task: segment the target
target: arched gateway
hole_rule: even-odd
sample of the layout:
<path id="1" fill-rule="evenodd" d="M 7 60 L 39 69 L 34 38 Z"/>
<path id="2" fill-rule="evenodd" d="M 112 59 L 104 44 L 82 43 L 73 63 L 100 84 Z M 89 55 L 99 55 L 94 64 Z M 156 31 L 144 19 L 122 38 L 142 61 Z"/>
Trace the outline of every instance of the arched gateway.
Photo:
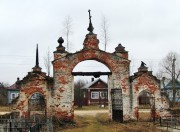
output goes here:
<path id="1" fill-rule="evenodd" d="M 99 42 L 96 36 L 96 34 L 90 33 L 86 35 L 86 37 L 84 41 L 84 48 L 80 51 L 73 54 L 70 54 L 66 52 L 62 46 L 63 41 L 61 37 L 58 41 L 60 43 L 58 47 L 57 46 L 57 51 L 54 52 L 54 59 L 53 63 L 54 73 L 54 100 L 55 106 L 59 106 L 55 109 L 58 111 L 62 111 L 68 113 L 66 118 L 73 118 L 73 113 L 74 93 L 73 88 L 74 90 L 74 79 L 72 73 L 73 70 L 76 65 L 81 62 L 87 60 L 94 60 L 98 61 L 102 63 L 108 67 L 112 73 L 112 74 L 108 76 L 108 80 L 109 94 L 107 95 L 111 95 L 111 89 L 114 88 L 122 89 L 124 106 L 123 107 L 124 115 L 127 115 L 124 117 L 130 117 L 129 110 L 129 98 L 129 91 L 128 89 L 129 83 L 128 79 L 129 75 L 129 65 L 130 61 L 128 59 L 128 54 L 121 45 L 119 45 L 114 53 L 108 53 L 101 50 L 99 50 L 98 44 Z M 111 96 L 109 96 L 109 107 L 111 112 Z M 58 112 L 56 116 L 62 116 L 62 112 Z"/>
<path id="2" fill-rule="evenodd" d="M 52 63 L 54 72 L 53 78 L 48 77 L 42 72 L 38 64 L 38 61 L 36 61 L 36 65 L 31 73 L 30 71 L 27 76 L 22 80 L 19 83 L 21 86 L 20 96 L 16 106 L 16 111 L 20 112 L 20 116 L 28 116 L 28 98 L 30 98 L 32 94 L 37 92 L 41 93 L 46 101 L 46 108 L 47 116 L 55 115 L 55 116 L 65 120 L 73 120 L 74 116 L 74 77 L 72 74 L 74 67 L 79 63 L 86 60 L 95 60 L 102 63 L 109 68 L 111 74 L 108 75 L 108 96 L 109 114 L 111 119 L 122 121 L 126 120 L 139 118 L 137 117 L 138 109 L 138 98 L 139 89 L 142 89 L 142 86 L 149 88 L 152 93 L 156 95 L 157 103 L 157 109 L 160 109 L 159 106 L 164 109 L 169 106 L 165 105 L 158 105 L 166 101 L 162 96 L 161 98 L 158 82 L 156 78 L 146 70 L 141 70 L 135 75 L 131 77 L 129 72 L 130 60 L 128 60 L 128 53 L 122 45 L 120 44 L 115 48 L 115 52 L 111 53 L 106 52 L 99 49 L 99 40 L 97 39 L 97 35 L 93 33 L 93 27 L 91 21 L 91 16 L 89 15 L 90 20 L 88 30 L 89 32 L 86 36 L 83 44 L 84 48 L 75 53 L 68 53 L 62 45 L 64 40 L 60 37 L 58 40 L 59 45 L 54 53 L 54 59 Z M 141 78 L 146 80 L 150 83 L 144 85 L 138 77 L 145 76 L 145 78 Z M 149 74 L 146 76 L 147 72 Z M 38 57 L 35 59 L 38 60 Z M 158 94 L 156 92 L 157 90 Z"/>

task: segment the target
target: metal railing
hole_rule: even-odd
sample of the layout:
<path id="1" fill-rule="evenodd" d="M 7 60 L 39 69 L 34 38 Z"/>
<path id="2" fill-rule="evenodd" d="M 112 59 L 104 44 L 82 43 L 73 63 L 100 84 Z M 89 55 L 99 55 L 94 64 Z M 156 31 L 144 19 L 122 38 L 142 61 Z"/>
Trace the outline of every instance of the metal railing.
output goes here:
<path id="1" fill-rule="evenodd" d="M 53 132 L 52 124 L 52 120 L 48 119 L 47 119 L 43 121 L 39 121 L 35 120 L 36 121 L 29 121 L 31 120 L 20 118 L 22 119 L 10 119 L 12 118 L 6 119 L 1 119 L 0 117 L 0 132 Z"/>
<path id="2" fill-rule="evenodd" d="M 180 115 L 178 114 L 179 115 L 174 115 L 161 117 L 159 118 L 159 122 L 161 127 L 166 127 L 168 131 L 169 128 L 177 129 L 175 130 L 180 130 Z"/>

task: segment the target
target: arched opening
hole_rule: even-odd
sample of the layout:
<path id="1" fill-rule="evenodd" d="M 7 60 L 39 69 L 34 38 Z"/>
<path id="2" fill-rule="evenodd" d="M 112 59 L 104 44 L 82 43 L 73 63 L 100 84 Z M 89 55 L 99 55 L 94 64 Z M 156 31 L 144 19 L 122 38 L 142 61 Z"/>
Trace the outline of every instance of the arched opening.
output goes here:
<path id="1" fill-rule="evenodd" d="M 72 72 L 88 72 L 86 71 L 91 72 L 111 72 L 109 68 L 105 65 L 102 63 L 95 60 L 86 60 L 84 61 L 83 61 L 77 64 L 74 68 Z M 88 79 L 93 77 L 92 76 L 83 76 L 84 79 Z M 100 77 L 104 80 L 107 80 L 108 77 L 106 76 L 102 76 Z M 81 76 L 77 76 L 74 80 L 76 81 L 78 79 L 83 77 Z"/>
<path id="2" fill-rule="evenodd" d="M 59 53 L 55 53 L 56 58 L 53 62 L 54 72 L 54 83 L 55 98 L 56 96 L 54 105 L 57 110 L 56 112 L 57 116 L 62 117 L 63 117 L 68 120 L 72 120 L 74 118 L 74 114 L 76 114 L 74 110 L 74 83 L 77 79 L 76 80 L 76 75 L 80 75 L 81 74 L 78 73 L 76 74 L 72 73 L 76 71 L 81 73 L 82 71 L 81 77 L 86 78 L 83 76 L 94 77 L 99 77 L 103 75 L 106 75 L 106 80 L 105 80 L 108 86 L 108 105 L 109 111 L 106 113 L 109 113 L 110 118 L 112 119 L 112 107 L 111 90 L 115 88 L 120 89 L 124 89 L 121 91 L 125 94 L 128 94 L 128 89 L 129 85 L 128 78 L 129 74 L 128 70 L 129 64 L 129 60 L 126 59 L 116 54 L 107 53 L 99 50 L 91 49 L 86 49 L 81 51 L 74 54 L 69 54 L 66 56 L 62 57 Z M 120 117 L 119 115 L 118 118 L 123 120 L 123 117 L 128 120 L 130 116 L 129 110 L 127 110 L 128 106 L 128 104 L 124 103 L 118 104 L 117 103 L 116 101 L 116 105 L 121 105 L 117 109 L 123 111 Z M 96 64 L 90 67 L 91 62 L 88 61 L 93 61 L 93 64 L 95 60 L 95 62 L 106 67 L 106 73 L 101 73 L 104 72 L 102 67 L 100 67 Z M 83 68 L 77 68 L 80 64 L 85 62 L 89 62 L 89 64 L 86 64 L 85 69 Z M 116 96 L 118 97 L 114 100 L 119 100 L 119 97 L 122 103 L 124 99 L 122 100 L 123 96 Z M 88 94 L 94 96 L 98 97 L 98 93 L 94 93 L 94 95 L 90 94 Z M 129 96 L 125 96 L 125 100 L 129 100 Z M 69 115 L 65 115 L 64 112 L 65 110 L 66 112 Z M 86 72 L 84 71 L 88 72 L 87 74 L 83 72 Z M 123 104 L 126 106 L 124 108 Z M 91 73 L 94 72 L 96 73 Z"/>
<path id="3" fill-rule="evenodd" d="M 29 118 L 34 120 L 39 118 L 43 118 L 46 117 L 46 101 L 44 95 L 41 95 L 43 94 L 36 92 L 38 93 L 33 93 L 29 99 L 28 102 L 28 108 Z"/>
<path id="4" fill-rule="evenodd" d="M 94 108 L 109 108 L 107 107 L 108 105 L 108 77 L 111 73 L 108 67 L 102 63 L 95 60 L 87 60 L 79 63 L 75 66 L 72 73 L 83 73 L 81 74 L 73 74 L 74 76 L 74 98 L 75 108 L 80 107 L 84 107 L 89 108 L 92 110 Z M 109 75 L 106 75 L 102 73 L 109 73 Z"/>
<path id="5" fill-rule="evenodd" d="M 155 115 L 155 98 L 152 93 L 151 94 L 148 90 L 144 90 L 140 92 L 138 97 L 139 109 L 139 115 L 138 120 L 150 120 L 154 119 Z"/>
<path id="6" fill-rule="evenodd" d="M 138 99 L 139 104 L 139 108 L 142 109 L 151 109 L 153 104 L 153 98 L 152 94 L 148 91 L 146 90 L 142 90 L 144 91 L 140 92 Z"/>

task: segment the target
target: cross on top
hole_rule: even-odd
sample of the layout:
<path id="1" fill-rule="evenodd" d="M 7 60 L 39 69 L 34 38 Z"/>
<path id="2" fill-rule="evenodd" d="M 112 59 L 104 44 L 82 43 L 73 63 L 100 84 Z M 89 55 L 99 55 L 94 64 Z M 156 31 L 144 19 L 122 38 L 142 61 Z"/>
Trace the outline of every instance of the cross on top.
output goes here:
<path id="1" fill-rule="evenodd" d="M 90 11 L 92 10 L 88 10 L 89 14 L 89 18 L 91 22 L 91 16 Z"/>
<path id="2" fill-rule="evenodd" d="M 94 29 L 92 25 L 91 18 L 92 17 L 90 13 L 91 10 L 88 10 L 89 14 L 89 27 L 87 29 L 89 32 L 89 34 L 93 34 L 93 31 Z"/>

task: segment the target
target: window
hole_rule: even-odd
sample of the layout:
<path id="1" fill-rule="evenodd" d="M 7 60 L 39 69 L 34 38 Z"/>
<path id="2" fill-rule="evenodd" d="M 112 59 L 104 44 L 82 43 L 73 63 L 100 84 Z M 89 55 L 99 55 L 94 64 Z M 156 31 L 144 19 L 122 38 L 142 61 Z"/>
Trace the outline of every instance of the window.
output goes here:
<path id="1" fill-rule="evenodd" d="M 83 97 L 86 98 L 86 91 L 83 91 Z"/>
<path id="2" fill-rule="evenodd" d="M 32 95 L 31 99 L 36 99 L 37 97 L 36 93 Z"/>
<path id="3" fill-rule="evenodd" d="M 41 99 L 42 97 L 43 96 L 39 93 L 34 93 L 31 97 L 31 99 Z"/>
<path id="4" fill-rule="evenodd" d="M 167 93 L 169 98 L 172 97 L 172 94 L 171 90 L 168 90 Z"/>
<path id="5" fill-rule="evenodd" d="M 180 98 L 180 94 L 178 90 L 176 94 L 178 98 L 179 96 Z"/>
<path id="6" fill-rule="evenodd" d="M 155 99 L 149 91 L 143 90 L 143 91 L 139 93 L 138 102 L 139 100 L 139 108 L 142 109 L 149 109 L 154 105 L 154 101 Z"/>
<path id="7" fill-rule="evenodd" d="M 102 99 L 106 98 L 107 100 L 107 92 L 106 91 L 102 91 L 101 93 L 100 91 L 100 95 L 101 99 Z"/>
<path id="8" fill-rule="evenodd" d="M 99 92 L 91 92 L 91 99 L 99 99 Z"/>
<path id="9" fill-rule="evenodd" d="M 11 93 L 11 99 L 13 99 L 17 96 L 16 95 L 15 93 Z"/>

